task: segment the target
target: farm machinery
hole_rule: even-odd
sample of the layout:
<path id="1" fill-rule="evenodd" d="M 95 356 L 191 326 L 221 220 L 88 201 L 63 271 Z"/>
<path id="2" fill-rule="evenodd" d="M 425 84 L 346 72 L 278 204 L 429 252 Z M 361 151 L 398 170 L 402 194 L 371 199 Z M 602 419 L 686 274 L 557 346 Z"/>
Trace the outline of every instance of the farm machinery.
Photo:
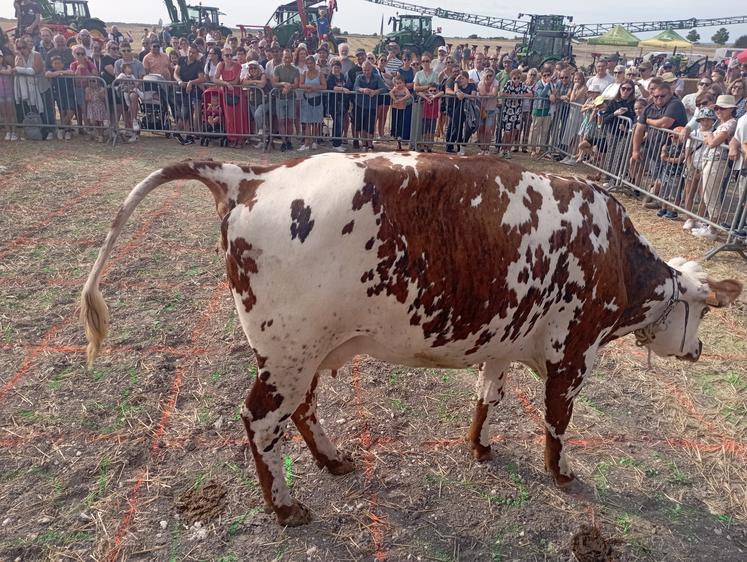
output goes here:
<path id="1" fill-rule="evenodd" d="M 374 52 L 378 54 L 386 51 L 387 43 L 394 42 L 398 43 L 403 50 L 408 50 L 419 55 L 424 52 L 435 52 L 439 46 L 445 46 L 445 39 L 438 33 L 433 31 L 432 24 L 432 17 L 428 15 L 402 15 L 398 17 L 390 17 L 389 22 L 392 26 L 392 32 L 382 36 L 382 40 L 376 45 Z"/>
<path id="2" fill-rule="evenodd" d="M 203 27 L 209 31 L 220 31 L 223 36 L 228 36 L 231 32 L 230 28 L 220 24 L 220 16 L 222 14 L 217 7 L 202 6 L 202 4 L 196 5 L 188 5 L 185 0 L 175 0 L 178 5 L 178 9 L 172 0 L 164 0 L 171 22 L 169 29 L 172 35 L 180 36 L 189 34 L 193 25 Z"/>
<path id="3" fill-rule="evenodd" d="M 86 29 L 90 31 L 93 38 L 100 41 L 106 39 L 107 35 L 106 24 L 100 19 L 91 17 L 87 0 L 67 0 L 61 1 L 37 0 L 41 8 L 42 25 L 49 28 L 55 34 L 62 34 L 69 42 L 73 41 L 79 30 Z M 10 33 L 16 30 L 11 28 Z"/>
<path id="4" fill-rule="evenodd" d="M 279 6 L 264 26 L 252 25 L 239 25 L 243 36 L 255 31 L 262 33 L 268 42 L 277 41 L 282 48 L 294 48 L 300 43 L 305 43 L 311 51 L 316 50 L 320 41 L 326 41 L 333 52 L 336 48 L 337 40 L 331 32 L 331 24 L 333 13 L 337 10 L 335 0 L 331 0 L 327 3 L 321 0 L 296 0 Z"/>
<path id="5" fill-rule="evenodd" d="M 372 3 L 417 13 L 417 16 L 399 16 L 400 20 L 404 18 L 423 18 L 428 20 L 427 27 L 431 29 L 430 19 L 434 17 L 468 23 L 514 33 L 523 37 L 515 47 L 518 60 L 536 68 L 546 62 L 553 62 L 559 60 L 573 60 L 573 42 L 601 35 L 620 25 L 632 33 L 675 29 L 686 29 L 747 23 L 747 16 L 700 19 L 695 18 L 647 22 L 635 22 L 584 24 L 573 24 L 573 17 L 556 15 L 519 14 L 519 19 L 511 19 L 458 12 L 437 8 L 416 5 L 396 0 L 365 0 Z M 395 34 L 389 34 L 385 40 L 397 40 Z"/>

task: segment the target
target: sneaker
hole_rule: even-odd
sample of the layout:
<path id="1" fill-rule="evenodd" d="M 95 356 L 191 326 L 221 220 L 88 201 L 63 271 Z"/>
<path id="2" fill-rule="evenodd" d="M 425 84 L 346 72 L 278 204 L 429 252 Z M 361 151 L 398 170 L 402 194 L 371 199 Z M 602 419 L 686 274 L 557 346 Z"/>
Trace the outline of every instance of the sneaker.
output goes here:
<path id="1" fill-rule="evenodd" d="M 10 137 L 10 141 L 18 141 L 19 139 L 17 133 L 13 132 Z"/>
<path id="2" fill-rule="evenodd" d="M 58 140 L 62 141 L 64 138 L 64 134 L 65 134 L 64 130 L 60 129 L 58 129 L 56 135 Z"/>
<path id="3" fill-rule="evenodd" d="M 567 161 L 565 162 L 560 162 L 570 166 L 575 166 L 579 164 L 579 161 L 576 159 L 572 157 L 568 157 Z"/>
<path id="4" fill-rule="evenodd" d="M 6 134 L 4 138 L 5 141 L 10 141 L 11 139 L 11 134 L 10 132 L 6 132 Z"/>
<path id="5" fill-rule="evenodd" d="M 65 132 L 64 136 L 64 140 L 68 141 L 71 140 L 72 136 L 71 132 L 69 130 Z"/>
<path id="6" fill-rule="evenodd" d="M 464 148 L 460 148 L 459 153 L 460 156 L 464 156 L 465 154 L 465 150 Z"/>
<path id="7" fill-rule="evenodd" d="M 512 157 L 511 152 L 505 151 L 503 157 L 506 159 L 512 159 Z"/>
<path id="8" fill-rule="evenodd" d="M 129 143 L 133 143 L 137 142 L 138 138 L 138 136 L 137 135 L 133 135 L 129 137 L 126 142 Z"/>
<path id="9" fill-rule="evenodd" d="M 693 229 L 691 232 L 693 236 L 704 239 L 710 240 L 714 240 L 718 238 L 718 235 L 715 230 L 711 227 L 707 225 L 703 225 L 703 226 L 697 229 Z"/>
<path id="10" fill-rule="evenodd" d="M 318 146 L 316 142 L 313 142 L 311 145 L 311 150 L 315 150 L 318 149 Z"/>
<path id="11" fill-rule="evenodd" d="M 335 151 L 341 153 L 346 152 L 346 149 L 342 146 L 336 146 L 338 147 L 334 147 L 331 149 Z"/>
<path id="12" fill-rule="evenodd" d="M 281 152 L 285 152 L 287 150 L 287 146 L 285 142 L 282 142 L 280 148 Z"/>
<path id="13" fill-rule="evenodd" d="M 675 220 L 678 219 L 678 213 L 675 211 L 668 210 L 663 216 L 663 218 L 671 220 Z"/>
<path id="14" fill-rule="evenodd" d="M 139 122 L 135 121 L 134 120 L 132 128 L 134 130 L 132 131 L 139 132 L 140 130 L 140 126 Z"/>
<path id="15" fill-rule="evenodd" d="M 54 133 L 51 132 L 46 135 L 45 140 L 50 141 L 54 140 L 55 136 Z"/>
<path id="16" fill-rule="evenodd" d="M 668 212 L 666 209 L 662 208 L 663 209 L 659 209 L 656 214 L 658 218 L 659 217 L 664 217 Z"/>
<path id="17" fill-rule="evenodd" d="M 309 150 L 309 147 L 307 145 L 303 144 L 296 150 L 300 152 L 307 151 Z"/>
<path id="18" fill-rule="evenodd" d="M 696 220 L 692 218 L 688 218 L 683 225 L 683 230 L 691 230 L 697 226 L 697 224 L 698 224 Z"/>

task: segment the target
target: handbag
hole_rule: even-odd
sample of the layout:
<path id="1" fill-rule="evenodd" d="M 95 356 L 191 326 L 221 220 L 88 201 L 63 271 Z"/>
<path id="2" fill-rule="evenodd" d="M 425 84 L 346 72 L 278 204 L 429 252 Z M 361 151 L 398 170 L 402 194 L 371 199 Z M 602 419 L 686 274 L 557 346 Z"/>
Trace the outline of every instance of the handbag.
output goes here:
<path id="1" fill-rule="evenodd" d="M 42 130 L 41 127 L 43 123 L 40 115 L 34 107 L 30 107 L 28 113 L 26 111 L 22 122 L 26 139 L 31 140 L 36 140 L 40 141 L 43 140 Z"/>
<path id="2" fill-rule="evenodd" d="M 315 107 L 319 106 L 322 102 L 322 97 L 321 95 L 317 95 L 309 96 L 305 91 L 303 95 L 303 96 L 307 103 L 312 106 Z"/>

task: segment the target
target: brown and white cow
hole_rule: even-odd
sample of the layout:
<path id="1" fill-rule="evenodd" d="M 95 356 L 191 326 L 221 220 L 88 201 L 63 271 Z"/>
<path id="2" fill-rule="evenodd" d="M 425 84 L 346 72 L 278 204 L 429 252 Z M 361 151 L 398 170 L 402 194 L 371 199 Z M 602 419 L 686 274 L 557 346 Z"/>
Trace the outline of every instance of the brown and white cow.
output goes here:
<path id="1" fill-rule="evenodd" d="M 462 158 L 439 154 L 376 154 L 360 155 L 325 154 L 272 166 L 235 165 L 212 162 L 183 162 L 153 173 L 132 191 L 120 209 L 82 293 L 81 316 L 86 328 L 91 362 L 107 332 L 108 312 L 98 286 L 105 262 L 126 220 L 144 197 L 157 186 L 176 179 L 198 179 L 211 190 L 220 216 L 228 277 L 242 326 L 256 355 L 259 372 L 242 411 L 265 501 L 282 525 L 300 525 L 310 520 L 309 511 L 292 497 L 284 481 L 279 447 L 288 418 L 293 420 L 319 465 L 338 475 L 354 469 L 352 463 L 329 441 L 315 416 L 318 371 L 338 368 L 357 354 L 367 354 L 389 362 L 418 367 L 460 368 L 483 363 L 477 385 L 478 402 L 468 437 L 476 459 L 490 458 L 490 438 L 486 418 L 503 396 L 503 374 L 512 360 L 524 363 L 545 378 L 546 468 L 561 487 L 574 479 L 563 454 L 563 441 L 575 399 L 603 344 L 631 332 L 656 354 L 697 361 L 702 347 L 696 332 L 708 306 L 725 306 L 739 295 L 742 285 L 732 280 L 717 282 L 707 279 L 696 264 L 679 260 L 666 265 L 636 231 L 620 203 L 593 185 L 552 175 L 539 175 L 492 156 Z"/>

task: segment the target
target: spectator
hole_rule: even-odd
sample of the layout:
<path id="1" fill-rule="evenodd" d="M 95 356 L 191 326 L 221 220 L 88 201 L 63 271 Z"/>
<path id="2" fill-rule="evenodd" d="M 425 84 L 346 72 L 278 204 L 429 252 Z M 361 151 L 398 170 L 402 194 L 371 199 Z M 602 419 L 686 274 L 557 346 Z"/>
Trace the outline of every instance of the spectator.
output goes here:
<path id="1" fill-rule="evenodd" d="M 199 85 L 208 81 L 196 45 L 190 45 L 187 56 L 178 59 L 178 63 L 174 70 L 174 78 L 176 82 L 175 97 L 175 104 L 177 124 L 177 130 L 184 131 L 198 131 L 197 125 L 200 121 L 200 110 L 201 92 Z M 185 140 L 195 141 L 190 134 Z"/>
<path id="2" fill-rule="evenodd" d="M 249 130 L 257 135 L 260 131 L 269 132 L 270 123 L 269 118 L 269 93 L 271 89 L 266 76 L 261 67 L 258 61 L 252 60 L 247 63 L 245 71 L 242 71 L 242 86 L 248 88 L 247 92 L 249 113 L 250 119 L 253 119 L 254 127 Z"/>
<path id="3" fill-rule="evenodd" d="M 222 58 L 222 53 L 219 47 L 212 47 L 208 52 L 207 59 L 204 66 L 204 73 L 207 77 L 209 82 L 215 82 L 215 77 L 217 68 L 220 63 Z"/>
<path id="4" fill-rule="evenodd" d="M 216 95 L 211 97 L 205 112 L 205 122 L 203 126 L 203 131 L 210 134 L 202 136 L 200 146 L 209 146 L 211 136 L 223 135 L 225 131 L 223 124 L 223 110 L 220 103 L 220 97 Z M 221 138 L 220 142 L 222 146 L 226 146 L 226 138 Z"/>
<path id="5" fill-rule="evenodd" d="M 448 49 L 443 45 L 438 47 L 437 52 L 437 60 L 432 63 L 432 67 L 435 72 L 439 75 L 446 67 L 446 59 L 448 55 Z"/>
<path id="6" fill-rule="evenodd" d="M 16 41 L 15 76 L 15 102 L 20 107 L 22 115 L 39 114 L 43 124 L 48 125 L 42 129 L 42 138 L 53 141 L 54 135 L 50 126 L 54 125 L 54 106 L 48 108 L 47 104 L 53 104 L 49 81 L 44 76 L 44 63 L 40 54 L 34 50 L 29 42 L 22 39 Z"/>
<path id="7" fill-rule="evenodd" d="M 612 100 L 616 98 L 618 93 L 619 87 L 625 79 L 625 67 L 621 65 L 614 66 L 613 75 L 613 82 L 606 87 L 601 94 L 604 98 L 608 100 Z"/>
<path id="8" fill-rule="evenodd" d="M 138 86 L 136 75 L 134 73 L 132 62 L 127 62 L 118 66 L 122 70 L 117 76 L 119 92 L 122 97 L 124 109 L 123 113 L 124 117 L 125 127 L 133 131 L 126 142 L 133 143 L 138 140 L 138 132 L 140 128 L 137 118 L 138 108 L 138 101 L 141 95 L 143 95 L 142 91 Z M 139 64 L 143 64 L 136 60 L 135 60 Z M 123 60 L 121 58 L 117 63 Z"/>
<path id="9" fill-rule="evenodd" d="M 151 40 L 149 36 L 146 36 L 142 41 L 142 48 L 138 55 L 138 59 L 143 63 L 145 56 L 149 54 L 150 52 Z"/>
<path id="10" fill-rule="evenodd" d="M 298 69 L 301 74 L 301 76 L 306 69 L 306 64 L 305 62 L 308 55 L 308 50 L 304 43 L 300 43 L 294 52 L 293 63 Z"/>
<path id="11" fill-rule="evenodd" d="M 682 98 L 682 102 L 685 108 L 688 118 L 688 119 L 692 119 L 696 110 L 696 101 L 697 97 L 703 94 L 712 83 L 711 79 L 707 77 L 703 77 L 699 79 L 696 92 L 686 95 Z"/>
<path id="12" fill-rule="evenodd" d="M 283 52 L 279 45 L 275 44 L 270 48 L 271 58 L 265 65 L 265 71 L 268 78 L 272 76 L 274 72 L 274 68 L 279 65 L 282 64 Z"/>
<path id="13" fill-rule="evenodd" d="M 395 42 L 390 42 L 387 47 L 388 56 L 387 57 L 386 69 L 388 74 L 393 75 L 400 70 L 403 65 L 403 61 L 399 57 L 399 45 Z"/>
<path id="14" fill-rule="evenodd" d="M 737 184 L 739 197 L 743 197 L 747 189 L 747 113 L 738 120 L 734 135 L 729 144 L 729 157 L 734 163 L 734 170 L 741 170 Z M 742 228 L 734 234 L 741 238 L 747 238 L 747 229 L 744 220 L 745 206 L 738 210 L 738 216 L 735 216 L 733 224 Z"/>
<path id="15" fill-rule="evenodd" d="M 292 64 L 293 60 L 293 53 L 287 49 L 283 53 L 282 64 L 275 66 L 273 71 L 272 82 L 272 87 L 280 90 L 275 100 L 275 108 L 279 131 L 283 138 L 281 146 L 281 151 L 292 150 L 292 144 L 288 135 L 289 131 L 292 131 L 292 123 L 295 116 L 295 96 L 294 92 L 298 88 L 300 80 L 300 73 L 297 67 Z"/>
<path id="16" fill-rule="evenodd" d="M 97 142 L 104 142 L 103 128 L 106 124 L 108 117 L 106 105 L 106 92 L 100 80 L 90 78 L 85 89 L 86 113 L 87 122 L 89 126 L 94 128 L 93 135 Z"/>
<path id="17" fill-rule="evenodd" d="M 39 45 L 36 49 L 45 61 L 49 53 L 55 46 L 53 42 L 53 35 L 51 31 L 48 27 L 43 27 L 40 31 L 40 41 Z"/>
<path id="18" fill-rule="evenodd" d="M 637 95 L 646 99 L 649 99 L 649 91 L 651 79 L 653 78 L 653 65 L 649 62 L 643 62 L 638 65 L 638 71 L 640 74 L 640 78 L 636 83 L 638 88 Z"/>
<path id="19" fill-rule="evenodd" d="M 75 60 L 72 49 L 68 47 L 64 36 L 60 34 L 53 36 L 53 48 L 49 50 L 45 58 L 46 70 L 52 70 L 51 58 L 57 56 L 61 58 L 64 69 L 69 69 L 70 65 Z"/>
<path id="20" fill-rule="evenodd" d="M 150 46 L 150 51 L 143 59 L 143 64 L 146 74 L 156 74 L 161 76 L 166 81 L 170 81 L 172 77 L 171 74 L 170 61 L 169 56 L 162 52 L 160 43 L 154 41 Z"/>
<path id="21" fill-rule="evenodd" d="M 224 47 L 222 54 L 223 59 L 218 65 L 215 75 L 215 83 L 223 88 L 224 98 L 224 125 L 227 135 L 228 145 L 232 147 L 238 147 L 243 141 L 248 132 L 248 126 L 249 122 L 247 100 L 240 87 L 241 77 L 241 67 L 237 61 L 233 60 L 233 54 L 230 47 Z"/>
<path id="22" fill-rule="evenodd" d="M 477 52 L 474 57 L 474 67 L 469 70 L 469 77 L 472 82 L 476 84 L 480 82 L 482 78 L 482 74 L 485 69 L 485 55 L 481 52 Z"/>
<path id="23" fill-rule="evenodd" d="M 632 146 L 631 169 L 635 169 L 640 164 L 641 158 L 640 148 L 648 125 L 662 129 L 673 129 L 673 128 L 687 125 L 687 114 L 681 101 L 673 96 L 670 82 L 662 82 L 652 89 L 651 98 L 654 102 L 649 104 L 639 119 L 634 130 Z M 651 154 L 658 154 L 661 148 L 661 142 L 653 143 L 650 148 Z"/>
<path id="24" fill-rule="evenodd" d="M 81 45 L 76 45 L 73 50 L 75 60 L 70 66 L 70 70 L 74 72 L 76 77 L 75 82 L 76 117 L 79 125 L 88 124 L 86 115 L 85 89 L 88 82 L 87 78 L 98 75 L 97 69 L 93 63 L 86 55 L 85 48 Z"/>
<path id="25" fill-rule="evenodd" d="M 580 110 L 582 105 L 587 102 L 588 92 L 586 85 L 586 80 L 584 74 L 580 71 L 573 74 L 573 84 L 570 92 L 564 96 L 560 96 L 561 101 L 568 102 L 568 111 L 565 117 L 559 148 L 568 155 L 559 162 L 568 165 L 574 165 L 578 162 L 574 156 L 579 138 L 578 134 L 584 115 Z"/>
<path id="26" fill-rule="evenodd" d="M 480 119 L 477 134 L 477 141 L 479 144 L 481 154 L 488 154 L 490 146 L 490 142 L 495 132 L 499 84 L 495 79 L 495 74 L 493 68 L 486 68 L 481 73 L 481 77 L 477 87 L 477 93 L 479 97 Z M 477 55 L 483 55 L 483 53 L 478 52 Z"/>
<path id="27" fill-rule="evenodd" d="M 353 68 L 354 65 L 349 56 L 349 47 L 348 43 L 343 42 L 338 45 L 338 56 L 341 63 L 341 67 L 342 73 L 347 79 L 349 71 Z"/>
<path id="28" fill-rule="evenodd" d="M 387 91 L 381 75 L 374 71 L 374 66 L 366 60 L 362 66 L 362 71 L 355 79 L 353 90 L 356 94 L 354 104 L 354 117 L 353 122 L 355 134 L 363 140 L 365 150 L 373 151 L 372 139 L 375 125 L 376 109 L 378 95 Z"/>
<path id="29" fill-rule="evenodd" d="M 696 193 L 700 192 L 702 176 L 704 145 L 704 133 L 713 131 L 716 115 L 710 106 L 715 105 L 715 99 L 707 94 L 702 94 L 696 101 L 697 108 L 696 113 L 683 134 L 684 139 L 688 140 L 687 161 L 687 173 L 684 190 L 685 194 L 683 207 L 689 211 L 692 209 Z M 695 228 L 700 228 L 705 224 L 692 218 L 688 218 L 683 225 L 683 230 L 691 230 Z"/>
<path id="30" fill-rule="evenodd" d="M 589 94 L 595 96 L 602 95 L 606 88 L 614 82 L 614 78 L 607 73 L 607 66 L 605 62 L 599 61 L 595 66 L 596 74 L 587 80 L 586 86 Z"/>
<path id="31" fill-rule="evenodd" d="M 703 167 L 702 175 L 703 195 L 698 212 L 698 216 L 704 216 L 706 211 L 711 221 L 718 221 L 721 202 L 720 192 L 724 177 L 728 172 L 729 162 L 724 144 L 729 144 L 736 131 L 737 121 L 735 117 L 736 111 L 736 101 L 732 95 L 724 95 L 717 97 L 715 109 L 719 124 L 713 132 L 703 131 L 704 140 Z M 691 231 L 694 236 L 714 241 L 718 236 L 717 230 L 713 226 L 704 225 Z"/>
<path id="32" fill-rule="evenodd" d="M 9 141 L 17 141 L 18 137 L 15 124 L 17 120 L 14 101 L 15 96 L 13 56 L 8 48 L 0 50 L 0 123 L 6 130 L 4 140 Z"/>
<path id="33" fill-rule="evenodd" d="M 106 87 L 110 112 L 111 114 L 109 119 L 113 122 L 117 122 L 122 112 L 122 99 L 120 94 L 111 86 L 117 75 L 115 68 L 116 60 L 120 58 L 119 47 L 114 41 L 109 41 L 106 45 L 106 53 L 100 58 L 99 75 L 103 80 Z"/>
<path id="34" fill-rule="evenodd" d="M 726 76 L 725 72 L 720 68 L 716 67 L 711 70 L 711 79 L 714 84 L 721 86 L 722 90 L 726 88 L 725 80 L 725 76 Z"/>
<path id="35" fill-rule="evenodd" d="M 85 51 L 87 57 L 91 58 L 94 54 L 94 48 L 95 44 L 92 39 L 90 32 L 86 29 L 81 29 L 78 34 L 77 39 L 77 45 L 81 46 Z"/>
<path id="36" fill-rule="evenodd" d="M 318 47 L 315 59 L 317 68 L 325 78 L 329 75 L 331 71 L 331 67 L 329 63 L 329 49 L 327 43 L 323 43 Z"/>
<path id="37" fill-rule="evenodd" d="M 389 93 L 392 109 L 391 132 L 391 136 L 397 140 L 397 150 L 402 150 L 402 142 L 405 131 L 405 125 L 411 122 L 412 106 L 413 98 L 402 77 L 399 73 L 394 76 L 392 87 Z"/>
<path id="38" fill-rule="evenodd" d="M 15 0 L 14 5 L 16 10 L 17 24 L 15 36 L 18 38 L 27 33 L 33 36 L 35 42 L 39 36 L 41 25 L 42 8 L 39 2 L 32 0 Z"/>
<path id="39" fill-rule="evenodd" d="M 463 56 L 463 51 L 464 47 L 462 44 L 458 44 L 453 53 L 454 60 L 457 67 L 461 70 L 462 66 Z"/>
<path id="40" fill-rule="evenodd" d="M 131 66 L 132 74 L 136 80 L 142 80 L 146 73 L 142 62 L 133 56 L 131 45 L 127 42 L 122 42 L 119 49 L 120 57 L 115 63 L 114 66 L 115 74 L 118 75 L 123 72 L 123 65 L 128 64 Z"/>
<path id="41" fill-rule="evenodd" d="M 734 97 L 736 106 L 735 111 L 735 115 L 736 119 L 740 119 L 745 113 L 745 106 L 747 99 L 745 96 L 745 80 L 740 78 L 732 81 L 729 85 L 728 94 Z"/>
<path id="42" fill-rule="evenodd" d="M 392 98 L 389 93 L 393 86 L 393 75 L 386 71 L 387 55 L 382 54 L 378 57 L 376 69 L 384 82 L 387 93 L 380 94 L 377 104 L 377 133 L 379 138 L 385 137 L 385 126 L 388 116 Z"/>
<path id="43" fill-rule="evenodd" d="M 433 152 L 434 133 L 435 133 L 437 121 L 440 115 L 440 102 L 441 94 L 436 83 L 432 83 L 425 92 L 421 92 L 417 95 L 421 96 L 423 109 L 422 114 L 422 125 L 423 139 L 424 143 L 421 147 L 421 151 Z"/>
<path id="44" fill-rule="evenodd" d="M 542 152 L 542 146 L 547 143 L 550 123 L 550 96 L 553 86 L 551 79 L 553 69 L 548 65 L 544 65 L 541 72 L 541 78 L 536 83 L 533 89 L 534 99 L 534 103 L 532 111 L 532 121 L 529 138 L 529 144 L 533 146 L 532 156 L 539 158 Z"/>
<path id="45" fill-rule="evenodd" d="M 347 98 L 344 94 L 349 92 L 346 86 L 346 80 L 342 72 L 342 63 L 338 58 L 331 61 L 331 72 L 327 79 L 327 89 L 334 93 L 328 94 L 328 109 L 333 122 L 332 141 L 333 150 L 340 152 L 346 151 L 342 145 L 342 141 L 344 118 L 344 114 L 347 104 Z"/>
<path id="46" fill-rule="evenodd" d="M 298 151 L 314 150 L 318 148 L 316 140 L 321 138 L 321 130 L 324 117 L 323 95 L 321 91 L 327 89 L 326 79 L 317 66 L 313 55 L 307 55 L 305 62 L 306 69 L 301 75 L 300 87 L 302 91 L 301 108 L 301 122 L 304 137 Z"/>
<path id="47" fill-rule="evenodd" d="M 108 35 L 108 39 L 116 44 L 121 47 L 121 44 L 124 42 L 132 43 L 133 39 L 132 35 L 128 32 L 125 34 L 121 33 L 116 25 L 113 25 Z"/>
<path id="48" fill-rule="evenodd" d="M 469 79 L 469 74 L 465 71 L 461 71 L 456 74 L 456 79 L 450 79 L 446 84 L 446 93 L 449 98 L 447 102 L 447 113 L 449 117 L 449 122 L 446 135 L 447 146 L 446 151 L 453 154 L 455 148 L 461 155 L 465 154 L 464 146 L 460 145 L 467 143 L 474 130 L 471 126 L 472 119 L 468 119 L 467 112 L 472 99 L 476 98 L 477 92 L 476 86 Z"/>

